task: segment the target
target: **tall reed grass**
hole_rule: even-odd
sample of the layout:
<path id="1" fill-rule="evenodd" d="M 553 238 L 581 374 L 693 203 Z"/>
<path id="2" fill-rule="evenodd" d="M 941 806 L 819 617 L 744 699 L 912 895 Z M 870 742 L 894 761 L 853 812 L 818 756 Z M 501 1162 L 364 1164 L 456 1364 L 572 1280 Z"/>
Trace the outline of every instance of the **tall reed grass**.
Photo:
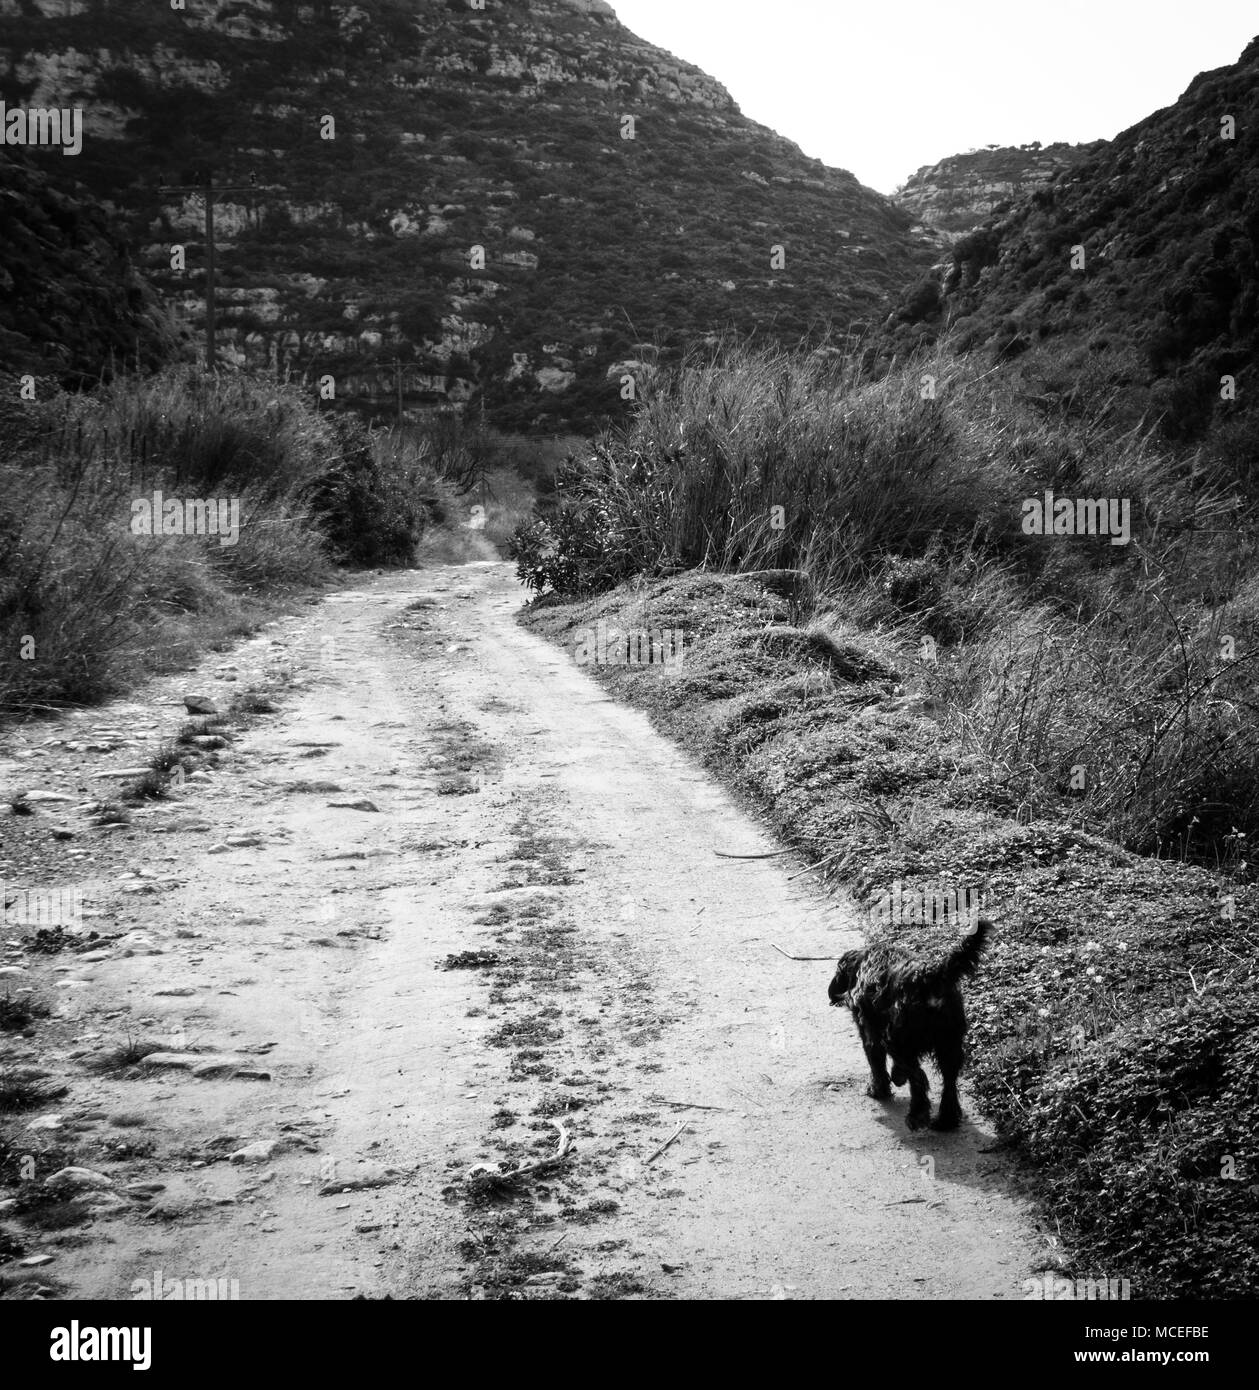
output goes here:
<path id="1" fill-rule="evenodd" d="M 727 346 L 655 379 L 633 420 L 557 477 L 557 506 L 519 531 L 514 542 L 521 575 L 533 587 L 590 593 L 639 575 L 686 569 L 806 568 L 829 605 L 868 625 L 897 633 L 911 650 L 929 638 L 937 654 L 918 668 L 920 682 L 947 699 L 967 750 L 985 760 L 1024 818 L 1056 811 L 1142 850 L 1242 863 L 1247 836 L 1259 833 L 1259 711 L 1254 697 L 1259 626 L 1254 546 L 1255 502 L 1236 496 L 1235 474 L 1206 448 L 1184 453 L 1100 402 L 1094 410 L 1048 416 L 1030 386 L 1008 370 L 984 368 L 946 340 L 871 380 L 857 358 Z M 1123 499 L 1132 518 L 1129 544 L 1114 546 L 1108 536 L 1024 534 L 1023 503 L 1050 490 L 1058 497 Z"/>
<path id="2" fill-rule="evenodd" d="M 92 702 L 122 691 L 142 672 L 186 663 L 190 651 L 248 628 L 258 601 L 279 590 L 328 580 L 335 562 L 410 564 L 427 519 L 434 478 L 422 469 L 399 469 L 360 425 L 316 410 L 295 388 L 226 373 L 212 376 L 182 365 L 150 377 L 119 377 L 85 394 L 47 390 L 39 401 L 7 406 L 0 439 L 0 708 L 12 711 Z M 215 535 L 134 535 L 132 504 L 157 490 L 167 499 L 224 499 L 238 507 L 239 531 L 232 545 Z"/>

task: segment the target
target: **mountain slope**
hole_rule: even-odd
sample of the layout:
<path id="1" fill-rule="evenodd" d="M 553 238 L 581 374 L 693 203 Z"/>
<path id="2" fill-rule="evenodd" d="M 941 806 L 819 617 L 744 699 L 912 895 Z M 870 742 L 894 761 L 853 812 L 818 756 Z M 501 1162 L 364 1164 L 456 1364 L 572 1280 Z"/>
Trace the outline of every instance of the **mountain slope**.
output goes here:
<path id="1" fill-rule="evenodd" d="M 833 319 L 838 329 L 885 314 L 884 301 L 935 259 L 906 211 L 743 116 L 719 83 L 631 34 L 602 0 L 490 0 L 482 11 L 461 0 L 380 0 L 316 7 L 285 0 L 237 0 L 174 12 L 145 0 L 65 7 L 57 0 L 0 0 L 4 22 L 0 54 L 6 100 L 85 106 L 85 143 L 75 173 L 128 211 L 154 276 L 201 321 L 203 206 L 198 195 L 161 194 L 157 175 L 188 182 L 212 169 L 220 184 L 257 182 L 262 191 L 219 196 L 220 345 L 229 360 L 337 378 L 338 393 L 391 401 L 397 360 L 409 401 L 466 400 L 481 388 L 503 424 L 546 426 L 584 422 L 620 407 L 621 362 L 641 358 L 644 341 L 675 349 L 731 326 L 789 342 Z M 188 272 L 169 272 L 170 244 L 187 244 Z M 771 267 L 774 246 L 783 247 L 784 268 Z M 484 270 L 471 261 L 474 246 L 484 247 Z"/>
<path id="2" fill-rule="evenodd" d="M 175 330 L 156 295 L 137 270 L 117 224 L 81 185 L 54 179 L 34 163 L 0 149 L 0 368 L 8 372 L 56 377 L 68 386 L 95 379 L 115 365 L 153 366 L 176 350 Z"/>
<path id="3" fill-rule="evenodd" d="M 901 305 L 893 345 L 899 349 L 950 324 L 962 349 L 986 348 L 999 360 L 1020 359 L 1021 373 L 1041 372 L 1045 391 L 1062 399 L 1085 389 L 1115 396 L 1132 420 L 1150 411 L 1171 439 L 1222 438 L 1230 453 L 1253 455 L 1259 366 L 1259 48 L 1256 38 L 1235 64 L 1197 76 L 1179 100 L 1086 154 L 1080 162 L 955 244 L 939 297 L 925 291 Z"/>

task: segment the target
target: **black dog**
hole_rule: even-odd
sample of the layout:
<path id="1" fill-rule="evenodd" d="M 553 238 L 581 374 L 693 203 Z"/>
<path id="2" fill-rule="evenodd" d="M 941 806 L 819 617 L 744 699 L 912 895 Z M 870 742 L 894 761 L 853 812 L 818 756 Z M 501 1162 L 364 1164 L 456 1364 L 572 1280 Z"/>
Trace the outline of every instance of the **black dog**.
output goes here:
<path id="1" fill-rule="evenodd" d="M 933 1053 L 942 1074 L 943 1088 L 938 1114 L 930 1126 L 938 1131 L 957 1128 L 961 1115 L 956 1082 L 963 1063 L 963 1041 L 967 1025 L 959 979 L 974 972 L 993 924 L 980 919 L 975 930 L 941 964 L 923 965 L 899 957 L 886 944 L 848 952 L 841 958 L 828 990 L 832 1006 L 847 1003 L 857 1024 L 873 1077 L 867 1093 L 878 1100 L 891 1097 L 891 1086 L 909 1082 L 911 1101 L 906 1123 L 912 1131 L 923 1127 L 930 1118 L 929 1086 L 919 1059 Z M 886 1065 L 889 1055 L 893 1064 L 890 1082 Z"/>

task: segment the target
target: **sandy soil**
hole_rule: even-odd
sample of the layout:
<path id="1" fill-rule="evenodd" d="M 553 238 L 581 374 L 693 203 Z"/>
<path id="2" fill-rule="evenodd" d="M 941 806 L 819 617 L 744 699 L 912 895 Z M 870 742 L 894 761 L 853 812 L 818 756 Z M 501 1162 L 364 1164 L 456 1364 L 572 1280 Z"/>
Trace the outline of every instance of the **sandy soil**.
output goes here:
<path id="1" fill-rule="evenodd" d="M 56 882 L 88 881 L 89 926 L 110 939 L 90 954 L 34 955 L 10 926 L 3 958 L 55 1004 L 30 1037 L 1 1035 L 10 1064 L 41 1067 L 67 1094 L 28 1117 L 4 1117 L 43 1180 L 70 1161 L 108 1180 L 43 1228 L 0 1204 L 0 1222 L 23 1247 L 0 1271 L 11 1296 L 134 1297 L 152 1280 L 234 1280 L 240 1299 L 383 1297 L 1016 1298 L 1046 1247 L 985 1126 L 972 1118 L 954 1135 L 906 1132 L 903 1093 L 887 1108 L 864 1096 L 865 1066 L 850 1018 L 826 1006 L 830 965 L 781 955 L 832 956 L 860 941 L 853 913 L 815 891 L 792 858 L 722 858 L 777 848 L 712 779 L 633 711 L 614 703 L 567 658 L 514 623 L 523 597 L 508 565 L 487 562 L 370 577 L 182 676 L 155 682 L 127 704 L 25 729 L 9 739 L 3 781 L 82 796 L 100 770 L 143 762 L 159 735 L 180 726 L 184 691 L 225 703 L 234 687 L 262 676 L 284 681 L 278 709 L 237 737 L 218 768 L 115 832 L 92 829 L 65 802 L 45 818 L 77 829 Z M 473 1166 L 535 1161 L 556 1150 L 559 1121 L 576 1144 L 561 1164 L 507 1186 L 465 1181 Z M 167 1063 L 98 1073 L 89 1065 L 131 1038 L 162 1044 Z M 81 751 L 97 728 L 131 736 L 110 753 Z"/>

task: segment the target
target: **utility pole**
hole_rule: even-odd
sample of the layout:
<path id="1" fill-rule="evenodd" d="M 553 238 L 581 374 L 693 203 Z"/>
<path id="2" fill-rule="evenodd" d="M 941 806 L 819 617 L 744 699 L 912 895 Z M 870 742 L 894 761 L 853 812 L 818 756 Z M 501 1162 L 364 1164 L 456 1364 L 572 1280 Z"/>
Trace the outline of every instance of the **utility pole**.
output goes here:
<path id="1" fill-rule="evenodd" d="M 400 359 L 396 359 L 392 362 L 379 363 L 380 366 L 393 368 L 395 377 L 396 410 L 397 426 L 400 431 L 404 423 L 403 396 L 403 367 L 411 364 L 405 363 Z"/>
<path id="2" fill-rule="evenodd" d="M 212 174 L 207 176 L 204 182 L 189 184 L 168 184 L 159 176 L 158 186 L 161 191 L 200 193 L 204 200 L 205 212 L 206 300 L 206 369 L 212 371 L 216 362 L 216 284 L 214 216 L 214 199 L 216 193 L 283 191 L 283 185 L 257 185 L 256 176 L 251 175 L 249 185 L 214 185 Z"/>

